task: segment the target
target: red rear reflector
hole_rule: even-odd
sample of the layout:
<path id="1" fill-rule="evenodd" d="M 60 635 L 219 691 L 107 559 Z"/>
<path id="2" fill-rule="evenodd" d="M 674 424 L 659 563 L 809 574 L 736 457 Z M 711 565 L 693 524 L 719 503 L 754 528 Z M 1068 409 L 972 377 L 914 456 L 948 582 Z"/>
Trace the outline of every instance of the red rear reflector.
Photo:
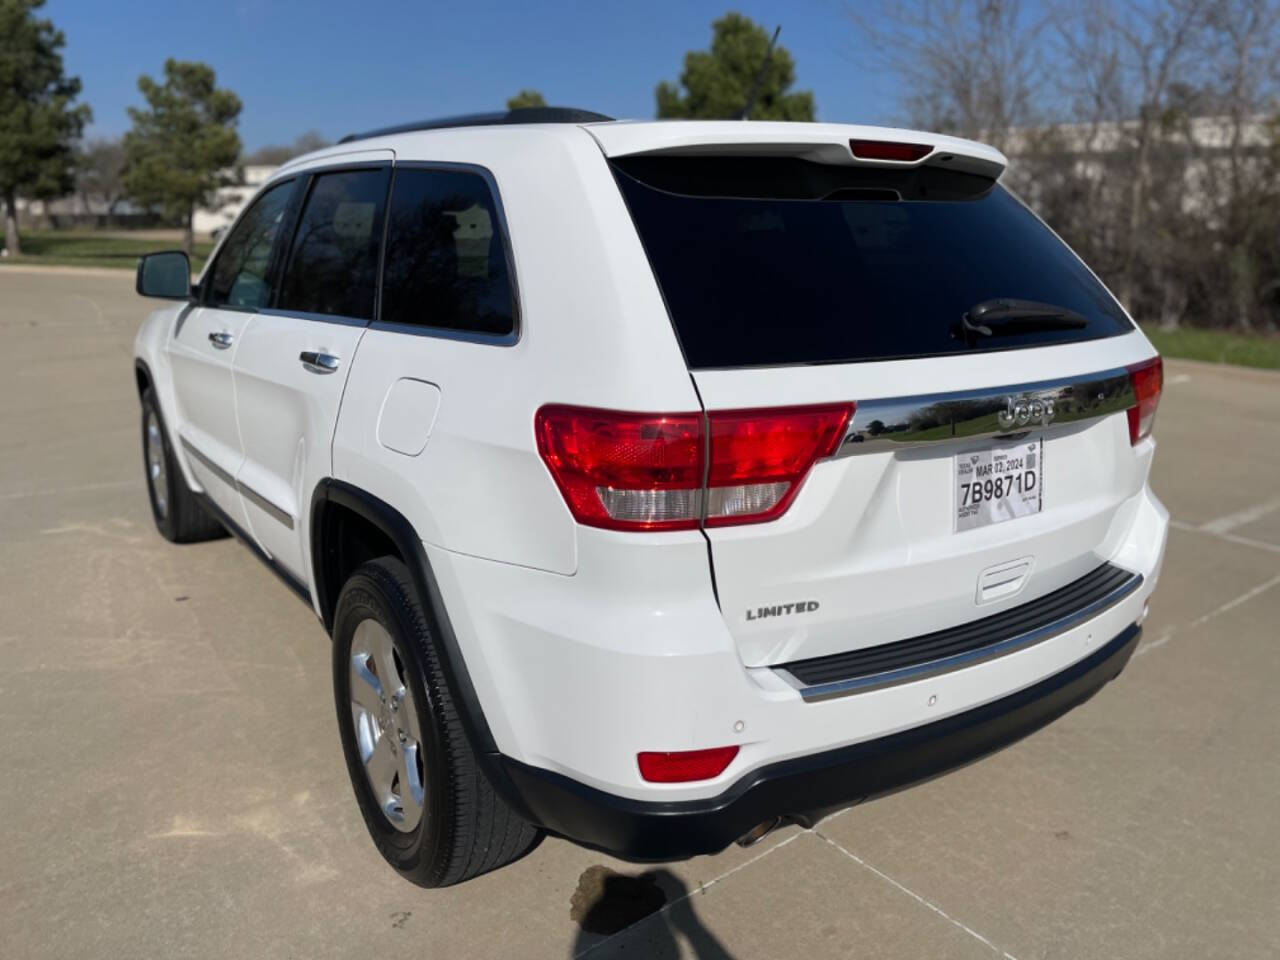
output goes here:
<path id="1" fill-rule="evenodd" d="M 708 476 L 706 525 L 712 526 L 769 521 L 784 513 L 816 460 L 831 455 L 839 444 L 853 410 L 852 403 L 767 410 L 716 411 L 709 415 L 711 460 Z"/>
<path id="2" fill-rule="evenodd" d="M 576 521 L 587 525 L 622 530 L 670 530 L 736 524 L 769 521 L 785 512 L 814 463 L 836 451 L 856 405 L 849 403 L 771 409 L 675 414 L 639 414 L 557 405 L 542 407 L 534 418 L 537 446 Z M 710 449 L 710 466 L 705 470 L 706 447 Z"/>
<path id="3" fill-rule="evenodd" d="M 1158 356 L 1153 359 L 1127 368 L 1129 372 L 1135 399 L 1135 405 L 1127 410 L 1128 421 L 1131 444 L 1135 445 L 1151 433 L 1163 384 L 1163 372 L 1162 359 Z"/>
<path id="4" fill-rule="evenodd" d="M 922 159 L 933 151 L 932 145 L 866 140 L 850 140 L 850 148 L 854 157 L 861 159 L 912 162 Z"/>
<path id="5" fill-rule="evenodd" d="M 554 405 L 541 408 L 536 415 L 535 430 L 538 448 L 574 517 L 583 524 L 613 529 L 667 530 L 697 528 L 700 522 L 703 469 L 702 414 L 696 413 L 661 415 L 634 414 Z"/>
<path id="6" fill-rule="evenodd" d="M 646 781 L 664 783 L 684 782 L 711 779 L 720 775 L 738 754 L 740 748 L 736 745 L 701 750 L 674 752 L 641 752 L 637 756 L 641 776 Z"/>

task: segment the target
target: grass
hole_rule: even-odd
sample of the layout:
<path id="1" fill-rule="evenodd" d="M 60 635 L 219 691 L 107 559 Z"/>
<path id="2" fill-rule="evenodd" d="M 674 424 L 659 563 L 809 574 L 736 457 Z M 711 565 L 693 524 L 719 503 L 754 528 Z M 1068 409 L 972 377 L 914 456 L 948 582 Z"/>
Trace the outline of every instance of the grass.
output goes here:
<path id="1" fill-rule="evenodd" d="M 1181 328 L 1167 332 L 1153 325 L 1143 327 L 1144 331 L 1163 356 L 1269 369 L 1280 369 L 1280 336 L 1263 334 L 1246 334 L 1223 331 L 1192 328 Z"/>
<path id="2" fill-rule="evenodd" d="M 133 270 L 140 255 L 158 250 L 180 248 L 181 240 L 169 240 L 152 236 L 131 236 L 125 232 L 74 230 L 28 230 L 20 233 L 21 256 L 0 258 L 0 266 L 7 263 L 41 265 L 80 266 L 116 268 Z M 212 249 L 212 243 L 197 241 L 191 258 L 193 271 L 198 271 Z"/>

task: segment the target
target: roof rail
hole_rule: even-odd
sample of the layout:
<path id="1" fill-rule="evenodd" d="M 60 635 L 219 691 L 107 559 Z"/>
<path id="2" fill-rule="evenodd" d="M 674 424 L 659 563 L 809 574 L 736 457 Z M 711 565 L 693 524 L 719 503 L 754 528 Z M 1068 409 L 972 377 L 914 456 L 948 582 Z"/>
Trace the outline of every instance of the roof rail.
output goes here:
<path id="1" fill-rule="evenodd" d="M 503 112 L 479 113 L 401 124 L 345 136 L 338 143 L 344 143 L 400 133 L 438 129 L 509 124 L 566 123 L 570 124 L 610 121 L 613 117 L 583 109 L 559 107 L 530 107 L 513 109 Z"/>

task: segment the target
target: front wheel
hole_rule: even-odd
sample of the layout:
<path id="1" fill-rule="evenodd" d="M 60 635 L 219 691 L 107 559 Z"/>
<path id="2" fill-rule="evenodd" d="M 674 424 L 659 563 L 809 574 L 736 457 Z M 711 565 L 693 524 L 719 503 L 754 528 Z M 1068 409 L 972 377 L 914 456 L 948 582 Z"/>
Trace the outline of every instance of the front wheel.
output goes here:
<path id="1" fill-rule="evenodd" d="M 227 533 L 220 523 L 206 511 L 195 494 L 188 486 L 173 453 L 154 391 L 148 388 L 141 397 L 142 412 L 141 423 L 144 466 L 153 518 L 158 531 L 171 542 L 182 543 L 195 542 L 225 537 Z"/>
<path id="2" fill-rule="evenodd" d="M 333 656 L 335 703 L 342 742 L 352 786 L 371 838 L 386 860 L 407 879 L 426 887 L 450 886 L 513 861 L 535 847 L 541 834 L 507 807 L 481 772 L 467 741 L 440 670 L 438 654 L 404 564 L 388 556 L 362 565 L 344 585 L 335 613 Z"/>

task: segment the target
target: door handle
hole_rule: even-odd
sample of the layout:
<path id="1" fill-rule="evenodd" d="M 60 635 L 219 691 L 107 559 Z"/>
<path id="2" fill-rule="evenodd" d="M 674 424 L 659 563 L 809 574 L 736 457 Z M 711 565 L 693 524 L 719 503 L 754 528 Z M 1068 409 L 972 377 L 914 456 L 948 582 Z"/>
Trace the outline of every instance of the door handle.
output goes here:
<path id="1" fill-rule="evenodd" d="M 315 373 L 326 374 L 334 372 L 339 368 L 341 359 L 337 356 L 322 352 L 304 351 L 298 357 L 306 369 Z"/>
<path id="2" fill-rule="evenodd" d="M 230 332 L 223 331 L 219 332 L 212 332 L 208 334 L 208 339 L 213 346 L 217 349 L 227 349 L 232 345 L 234 338 Z"/>

